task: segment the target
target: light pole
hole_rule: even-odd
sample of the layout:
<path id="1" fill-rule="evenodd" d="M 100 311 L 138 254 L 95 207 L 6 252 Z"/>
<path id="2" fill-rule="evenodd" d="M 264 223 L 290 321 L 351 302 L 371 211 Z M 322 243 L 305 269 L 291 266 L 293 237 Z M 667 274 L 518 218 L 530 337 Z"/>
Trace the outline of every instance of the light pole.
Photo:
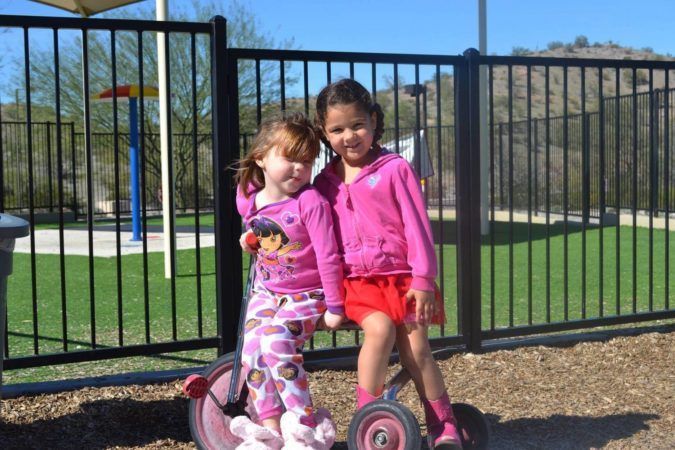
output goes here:
<path id="1" fill-rule="evenodd" d="M 479 118 L 480 140 L 480 198 L 481 234 L 486 236 L 489 232 L 488 211 L 488 177 L 489 173 L 488 150 L 488 136 L 487 107 L 488 100 L 487 95 L 487 66 L 483 65 L 479 67 Z M 479 0 L 479 51 L 481 55 L 487 55 L 487 35 L 486 4 L 487 0 Z"/>

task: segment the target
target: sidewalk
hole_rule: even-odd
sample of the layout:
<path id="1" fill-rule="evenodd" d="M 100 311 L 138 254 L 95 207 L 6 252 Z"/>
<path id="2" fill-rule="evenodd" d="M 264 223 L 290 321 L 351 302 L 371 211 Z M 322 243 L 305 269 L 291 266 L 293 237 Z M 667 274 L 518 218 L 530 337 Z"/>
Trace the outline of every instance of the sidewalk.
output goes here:
<path id="1" fill-rule="evenodd" d="M 64 234 L 64 254 L 89 256 L 89 234 L 87 229 L 65 229 Z M 92 234 L 93 257 L 115 257 L 117 253 L 117 234 L 113 231 L 103 231 L 96 229 Z M 41 254 L 60 254 L 60 241 L 59 230 L 36 230 L 34 234 L 35 246 L 35 252 Z M 121 231 L 119 241 L 121 255 L 139 254 L 143 253 L 143 241 L 131 241 L 132 235 L 131 231 Z M 176 250 L 191 249 L 196 247 L 196 236 L 194 232 L 176 232 Z M 147 252 L 164 252 L 163 232 L 149 232 L 147 236 Z M 17 239 L 15 245 L 15 253 L 31 253 L 31 236 Z M 200 248 L 215 246 L 214 234 L 201 232 L 199 236 L 200 240 Z"/>

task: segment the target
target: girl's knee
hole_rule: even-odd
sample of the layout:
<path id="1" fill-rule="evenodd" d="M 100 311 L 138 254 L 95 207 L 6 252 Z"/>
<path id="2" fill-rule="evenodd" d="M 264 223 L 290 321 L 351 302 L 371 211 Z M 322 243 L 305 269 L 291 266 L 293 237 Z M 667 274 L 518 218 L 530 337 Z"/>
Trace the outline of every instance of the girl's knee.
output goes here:
<path id="1" fill-rule="evenodd" d="M 396 335 L 396 328 L 394 324 L 386 315 L 375 313 L 367 317 L 362 321 L 361 326 L 364 331 L 365 339 L 373 341 L 381 342 L 393 345 Z"/>

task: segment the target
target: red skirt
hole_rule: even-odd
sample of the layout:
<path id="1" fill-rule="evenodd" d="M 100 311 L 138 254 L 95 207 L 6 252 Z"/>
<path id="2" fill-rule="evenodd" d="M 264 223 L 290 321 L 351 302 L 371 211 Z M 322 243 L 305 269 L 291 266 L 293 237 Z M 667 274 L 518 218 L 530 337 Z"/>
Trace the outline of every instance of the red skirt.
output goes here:
<path id="1" fill-rule="evenodd" d="M 366 277 L 344 278 L 344 285 L 346 290 L 345 305 L 345 313 L 347 317 L 360 325 L 363 319 L 370 314 L 377 311 L 385 313 L 397 326 L 414 320 L 416 308 L 416 300 L 407 301 L 406 295 L 409 290 L 413 277 L 409 274 L 395 274 Z M 435 312 L 430 324 L 445 324 L 444 303 L 437 286 L 435 292 Z M 413 318 L 407 320 L 406 317 Z"/>

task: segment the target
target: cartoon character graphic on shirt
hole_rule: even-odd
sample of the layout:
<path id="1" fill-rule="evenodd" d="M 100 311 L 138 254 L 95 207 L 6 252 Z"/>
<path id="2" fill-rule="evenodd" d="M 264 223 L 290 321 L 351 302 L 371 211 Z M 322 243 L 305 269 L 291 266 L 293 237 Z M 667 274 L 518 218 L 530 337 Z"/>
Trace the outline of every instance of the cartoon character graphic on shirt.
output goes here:
<path id="1" fill-rule="evenodd" d="M 259 243 L 257 265 L 265 281 L 273 281 L 293 279 L 295 257 L 289 253 L 294 250 L 298 250 L 302 248 L 302 242 L 290 242 L 290 239 L 282 227 L 276 221 L 264 216 L 258 216 L 251 220 L 251 229 L 257 238 Z"/>

